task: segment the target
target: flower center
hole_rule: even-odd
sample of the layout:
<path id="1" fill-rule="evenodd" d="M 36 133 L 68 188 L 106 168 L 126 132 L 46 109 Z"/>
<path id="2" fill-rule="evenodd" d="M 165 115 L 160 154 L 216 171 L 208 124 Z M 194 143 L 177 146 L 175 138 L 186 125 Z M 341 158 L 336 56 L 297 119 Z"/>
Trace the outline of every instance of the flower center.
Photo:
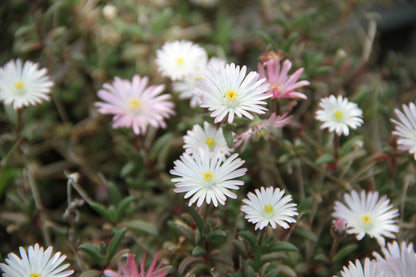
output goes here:
<path id="1" fill-rule="evenodd" d="M 141 105 L 140 101 L 136 99 L 132 99 L 129 101 L 129 105 L 132 109 L 136 109 L 140 107 Z"/>
<path id="2" fill-rule="evenodd" d="M 205 172 L 203 175 L 204 179 L 207 181 L 211 180 L 212 178 L 212 173 L 208 172 Z"/>
<path id="3" fill-rule="evenodd" d="M 29 276 L 32 277 L 41 277 L 41 275 L 37 273 L 33 273 Z"/>
<path id="4" fill-rule="evenodd" d="M 343 116 L 343 113 L 340 111 L 336 111 L 334 116 L 336 116 L 334 117 L 338 120 L 341 120 Z"/>
<path id="5" fill-rule="evenodd" d="M 372 224 L 372 219 L 370 215 L 366 214 L 362 215 L 361 219 L 363 224 L 367 226 L 371 224 Z"/>
<path id="6" fill-rule="evenodd" d="M 185 60 L 181 57 L 177 57 L 177 59 L 176 60 L 179 65 L 183 65 L 184 61 Z"/>
<path id="7" fill-rule="evenodd" d="M 280 86 L 276 84 L 270 86 L 270 90 L 278 89 L 277 90 L 279 93 L 281 90 Z"/>
<path id="8" fill-rule="evenodd" d="M 227 90 L 226 95 L 225 93 L 225 97 L 230 101 L 232 101 L 236 100 L 237 96 L 237 93 L 233 90 Z"/>
<path id="9" fill-rule="evenodd" d="M 213 147 L 215 143 L 213 139 L 209 138 L 206 140 L 206 143 L 210 149 L 211 148 Z"/>
<path id="10" fill-rule="evenodd" d="M 24 87 L 24 83 L 21 81 L 17 81 L 15 84 L 15 88 L 19 91 L 21 91 Z"/>
<path id="11" fill-rule="evenodd" d="M 264 212 L 268 215 L 270 215 L 274 210 L 272 206 L 270 205 L 266 205 L 264 208 Z"/>
<path id="12" fill-rule="evenodd" d="M 255 132 L 256 138 L 260 138 L 266 136 L 267 134 L 267 130 L 265 128 L 261 128 L 259 129 Z"/>

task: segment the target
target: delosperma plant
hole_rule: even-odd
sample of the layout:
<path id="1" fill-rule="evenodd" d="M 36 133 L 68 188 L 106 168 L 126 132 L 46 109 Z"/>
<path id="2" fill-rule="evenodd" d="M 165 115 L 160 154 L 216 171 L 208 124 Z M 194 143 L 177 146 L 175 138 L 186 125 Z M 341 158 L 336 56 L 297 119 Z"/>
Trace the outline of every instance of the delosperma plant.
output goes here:
<path id="1" fill-rule="evenodd" d="M 114 0 L 4 1 L 0 5 L 2 37 L 0 41 L 0 206 L 0 271 L 2 276 L 25 277 L 68 276 L 146 277 L 157 276 L 378 276 L 416 276 L 415 240 L 416 182 L 416 58 L 411 36 L 400 33 L 415 27 L 400 20 L 388 27 L 384 6 L 400 13 L 401 2 L 387 1 L 202 1 L 190 0 L 154 1 Z M 395 45 L 387 28 L 393 28 L 402 39 Z"/>

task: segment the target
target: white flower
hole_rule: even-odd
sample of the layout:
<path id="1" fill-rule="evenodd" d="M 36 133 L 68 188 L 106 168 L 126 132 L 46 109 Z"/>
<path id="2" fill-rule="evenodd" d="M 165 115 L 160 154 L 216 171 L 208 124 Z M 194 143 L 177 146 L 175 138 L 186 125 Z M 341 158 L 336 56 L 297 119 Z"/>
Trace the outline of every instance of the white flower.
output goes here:
<path id="1" fill-rule="evenodd" d="M 205 66 L 207 61 L 207 55 L 205 50 L 199 46 L 189 41 L 180 41 L 167 42 L 161 47 L 163 48 L 156 51 L 156 62 L 159 70 L 163 76 L 169 77 L 173 81 L 182 79 L 191 74 L 197 71 L 200 71 L 200 68 Z"/>
<path id="2" fill-rule="evenodd" d="M 298 215 L 295 203 L 290 203 L 292 199 L 291 195 L 287 195 L 283 197 L 285 191 L 278 188 L 269 187 L 266 189 L 262 186 L 260 190 L 256 189 L 254 194 L 250 192 L 247 196 L 249 198 L 242 201 L 247 205 L 242 205 L 241 210 L 246 214 L 245 218 L 251 223 L 256 224 L 255 229 L 260 229 L 261 230 L 269 224 L 270 224 L 274 230 L 279 224 L 282 228 L 287 229 L 290 227 L 288 223 L 293 223 L 297 221 L 292 217 Z"/>
<path id="3" fill-rule="evenodd" d="M 224 205 L 227 197 L 236 199 L 237 195 L 229 190 L 238 190 L 240 186 L 245 182 L 234 179 L 245 175 L 247 168 L 240 168 L 244 161 L 238 158 L 238 154 L 232 155 L 225 160 L 223 156 L 217 149 L 211 155 L 207 145 L 192 155 L 185 153 L 181 157 L 181 159 L 174 162 L 174 168 L 170 173 L 179 177 L 172 179 L 176 187 L 173 192 L 179 193 L 186 192 L 184 198 L 186 199 L 190 197 L 189 206 L 197 201 L 197 206 L 200 207 L 205 199 L 208 205 L 212 202 L 216 208 L 219 203 Z"/>
<path id="4" fill-rule="evenodd" d="M 224 118 L 228 117 L 228 123 L 232 123 L 236 114 L 240 118 L 244 116 L 250 119 L 254 118 L 250 112 L 259 114 L 263 114 L 267 109 L 262 105 L 266 105 L 265 99 L 269 98 L 273 95 L 266 92 L 269 86 L 264 79 L 258 80 L 259 73 L 252 71 L 246 76 L 247 67 L 243 66 L 240 71 L 240 66 L 237 66 L 233 63 L 220 67 L 210 67 L 200 80 L 200 87 L 193 88 L 195 92 L 200 95 L 202 100 L 201 107 L 208 108 L 211 112 L 211 117 L 215 117 L 215 123 L 221 122 Z"/>
<path id="5" fill-rule="evenodd" d="M 225 66 L 225 60 L 216 57 L 212 57 L 208 62 L 208 64 L 204 66 L 201 64 L 199 68 L 192 73 L 181 80 L 176 81 L 172 84 L 172 88 L 175 92 L 179 92 L 179 97 L 182 99 L 190 99 L 190 107 L 196 107 L 201 104 L 201 100 L 200 96 L 194 92 L 194 88 L 200 86 L 200 83 L 198 81 L 207 70 L 207 69 L 212 67 L 217 68 L 221 66 Z"/>
<path id="6" fill-rule="evenodd" d="M 377 261 L 366 258 L 364 261 L 364 268 L 361 263 L 358 259 L 355 261 L 355 265 L 352 261 L 349 262 L 348 267 L 344 266 L 341 272 L 340 271 L 342 277 L 376 277 L 380 276 L 380 272 L 379 270 Z"/>
<path id="7" fill-rule="evenodd" d="M 23 65 L 21 60 L 17 58 L 16 62 L 12 60 L 7 63 L 4 67 L 0 68 L 0 98 L 6 105 L 13 104 L 13 109 L 19 109 L 25 106 L 35 105 L 41 103 L 45 100 L 50 100 L 49 96 L 50 90 L 53 85 L 53 83 L 48 76 L 46 68 L 38 69 L 40 65 L 27 60 Z"/>
<path id="8" fill-rule="evenodd" d="M 379 268 L 382 273 L 382 277 L 412 277 L 416 276 L 416 258 L 414 249 L 412 243 L 408 244 L 406 242 L 402 242 L 399 246 L 398 242 L 395 241 L 387 244 L 387 247 L 382 249 L 384 256 L 384 260 L 381 255 L 375 252 L 373 254 L 377 260 L 379 264 Z"/>
<path id="9" fill-rule="evenodd" d="M 393 131 L 393 134 L 398 136 L 399 138 L 397 142 L 400 150 L 409 151 L 410 154 L 414 154 L 414 158 L 416 161 L 416 105 L 413 103 L 409 103 L 407 107 L 404 103 L 402 107 L 405 113 L 402 113 L 399 109 L 395 109 L 395 112 L 399 119 L 399 122 L 393 119 L 391 120 L 395 125 L 395 131 Z"/>
<path id="10" fill-rule="evenodd" d="M 375 191 L 366 193 L 363 189 L 359 195 L 356 191 L 344 194 L 345 205 L 337 200 L 335 203 L 334 211 L 332 215 L 335 218 L 340 218 L 345 221 L 348 227 L 347 233 L 352 234 L 356 234 L 356 238 L 360 240 L 367 234 L 371 237 L 375 237 L 380 245 L 384 245 L 385 239 L 382 237 L 395 238 L 394 232 L 399 232 L 399 227 L 397 224 L 396 219 L 399 215 L 398 209 L 393 209 L 393 205 L 389 205 L 390 200 L 385 195 L 379 200 L 379 193 Z"/>
<path id="11" fill-rule="evenodd" d="M 224 137 L 222 128 L 218 128 L 204 121 L 204 129 L 199 125 L 195 125 L 191 131 L 187 131 L 187 135 L 184 136 L 184 143 L 185 153 L 192 154 L 199 151 L 198 149 L 205 147 L 206 144 L 212 154 L 217 147 L 221 155 L 225 156 L 229 154 L 230 150 Z"/>
<path id="12" fill-rule="evenodd" d="M 33 246 L 29 246 L 27 253 L 23 247 L 19 248 L 21 258 L 13 253 L 9 253 L 7 258 L 5 260 L 6 264 L 2 263 L 0 265 L 0 269 L 4 272 L 2 276 L 5 277 L 60 277 L 71 276 L 74 271 L 72 270 L 65 270 L 69 267 L 69 263 L 61 265 L 67 255 L 62 255 L 59 251 L 52 256 L 53 248 L 50 246 L 44 251 L 43 247 L 40 247 L 38 243 Z"/>
<path id="13" fill-rule="evenodd" d="M 330 132 L 335 132 L 339 135 L 343 134 L 347 136 L 349 135 L 349 127 L 355 129 L 363 123 L 362 116 L 362 110 L 358 108 L 357 103 L 349 102 L 348 99 L 341 96 L 336 97 L 332 95 L 331 96 L 321 99 L 320 104 L 321 109 L 316 112 L 316 118 L 322 122 L 321 129 L 328 128 Z"/>

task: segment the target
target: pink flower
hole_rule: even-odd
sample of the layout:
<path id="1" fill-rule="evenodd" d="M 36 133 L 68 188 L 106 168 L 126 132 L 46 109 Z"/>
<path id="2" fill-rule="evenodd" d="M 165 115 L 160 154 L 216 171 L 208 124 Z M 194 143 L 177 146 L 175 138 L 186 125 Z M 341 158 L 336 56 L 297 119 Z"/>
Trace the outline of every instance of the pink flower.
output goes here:
<path id="1" fill-rule="evenodd" d="M 163 121 L 176 113 L 173 110 L 174 104 L 167 100 L 171 98 L 168 94 L 160 95 L 164 89 L 164 85 L 155 85 L 146 87 L 148 80 L 147 76 L 142 78 L 136 74 L 131 81 L 122 79 L 115 77 L 112 84 L 104 84 L 103 89 L 98 91 L 98 95 L 104 102 L 96 102 L 95 105 L 99 107 L 98 111 L 103 114 L 113 114 L 113 128 L 124 127 L 133 128 L 134 133 L 138 135 L 146 133 L 146 129 L 149 124 L 156 128 L 160 127 L 165 128 L 167 124 Z"/>
<path id="2" fill-rule="evenodd" d="M 260 74 L 260 78 L 267 78 L 268 82 L 270 83 L 270 87 L 268 92 L 273 94 L 272 99 L 289 98 L 296 98 L 307 99 L 306 95 L 295 91 L 295 89 L 311 84 L 307 81 L 301 81 L 297 82 L 304 70 L 303 68 L 298 69 L 296 72 L 291 75 L 287 75 L 292 65 L 292 63 L 288 60 L 284 61 L 282 70 L 280 72 L 280 60 L 272 59 L 264 63 L 267 69 L 267 76 L 263 65 L 259 63 L 258 66 L 258 70 Z"/>
<path id="3" fill-rule="evenodd" d="M 250 128 L 245 132 L 241 134 L 235 136 L 234 140 L 235 142 L 233 146 L 234 150 L 238 147 L 243 143 L 241 150 L 243 152 L 247 145 L 250 138 L 254 136 L 254 140 L 258 140 L 261 137 L 265 137 L 267 140 L 270 135 L 270 133 L 274 131 L 275 127 L 281 127 L 285 125 L 290 122 L 292 116 L 287 116 L 286 113 L 281 116 L 274 113 L 269 118 L 261 121 L 257 124 Z"/>
<path id="4" fill-rule="evenodd" d="M 162 266 L 164 263 L 163 259 L 156 267 L 157 262 L 162 256 L 159 252 L 155 255 L 153 260 L 146 273 L 145 269 L 145 252 L 140 262 L 140 274 L 139 274 L 137 265 L 135 261 L 135 254 L 129 254 L 127 258 L 127 265 L 126 265 L 119 261 L 117 263 L 119 268 L 122 272 L 123 276 L 111 270 L 107 269 L 104 271 L 104 275 L 110 277 L 165 277 L 168 273 L 168 267 Z"/>

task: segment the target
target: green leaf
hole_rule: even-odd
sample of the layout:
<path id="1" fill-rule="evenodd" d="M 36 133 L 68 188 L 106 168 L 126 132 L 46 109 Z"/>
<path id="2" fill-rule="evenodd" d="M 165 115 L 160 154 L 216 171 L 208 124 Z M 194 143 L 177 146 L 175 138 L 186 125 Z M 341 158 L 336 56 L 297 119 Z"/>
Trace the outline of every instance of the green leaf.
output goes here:
<path id="1" fill-rule="evenodd" d="M 312 242 L 316 243 L 318 240 L 316 234 L 309 229 L 299 225 L 295 228 L 294 232 L 295 234 Z"/>
<path id="2" fill-rule="evenodd" d="M 322 155 L 317 159 L 316 158 L 315 164 L 318 165 L 329 163 L 334 161 L 334 156 L 332 154 L 326 153 Z"/>
<path id="3" fill-rule="evenodd" d="M 18 168 L 3 168 L 0 172 L 0 196 L 4 194 L 3 193 L 7 186 L 14 183 L 13 180 L 19 176 L 20 175 L 21 175 L 22 170 Z"/>
<path id="4" fill-rule="evenodd" d="M 203 256 L 207 254 L 207 251 L 203 248 L 199 246 L 197 246 L 193 249 L 192 254 L 192 256 L 196 257 L 199 256 Z"/>
<path id="5" fill-rule="evenodd" d="M 79 248 L 89 255 L 93 260 L 96 264 L 101 265 L 105 262 L 105 258 L 100 254 L 100 251 L 98 247 L 96 246 L 92 246 L 84 244 L 83 244 L 79 246 Z"/>
<path id="6" fill-rule="evenodd" d="M 240 231 L 238 234 L 242 237 L 248 241 L 252 249 L 253 253 L 253 267 L 256 273 L 260 269 L 261 263 L 261 253 L 260 248 L 257 241 L 257 237 L 255 235 L 248 231 Z"/>
<path id="7" fill-rule="evenodd" d="M 152 148 L 150 152 L 150 158 L 154 160 L 155 159 L 156 159 L 166 146 L 169 145 L 169 140 L 170 142 L 173 138 L 173 133 L 169 132 L 170 133 L 167 133 L 158 138 L 153 144 Z"/>
<path id="8" fill-rule="evenodd" d="M 314 260 L 315 261 L 326 263 L 330 262 L 329 261 L 328 258 L 325 254 L 321 253 L 317 253 L 319 254 L 315 255 Z"/>
<path id="9" fill-rule="evenodd" d="M 275 269 L 269 272 L 265 275 L 263 276 L 266 277 L 276 277 L 280 276 L 281 269 Z"/>
<path id="10" fill-rule="evenodd" d="M 119 202 L 116 208 L 115 214 L 116 220 L 117 221 L 119 221 L 121 218 L 125 211 L 128 206 L 135 198 L 134 196 L 128 196 Z"/>
<path id="11" fill-rule="evenodd" d="M 223 128 L 223 134 L 226 141 L 228 147 L 232 148 L 234 141 L 233 135 L 231 130 L 227 128 Z"/>
<path id="12" fill-rule="evenodd" d="M 113 182 L 109 182 L 108 181 L 107 186 L 109 190 L 110 195 L 113 201 L 117 204 L 120 202 L 121 198 L 121 196 L 116 186 Z"/>
<path id="13" fill-rule="evenodd" d="M 191 215 L 194 220 L 196 225 L 198 229 L 202 234 L 204 225 L 202 217 L 199 214 L 192 206 L 191 206 L 187 208 L 188 213 Z"/>
<path id="14" fill-rule="evenodd" d="M 181 263 L 179 264 L 178 269 L 178 273 L 184 276 L 185 271 L 188 266 L 194 263 L 202 263 L 204 262 L 203 258 L 199 257 L 188 257 L 184 259 L 183 259 Z"/>
<path id="15" fill-rule="evenodd" d="M 284 52 L 289 52 L 289 51 L 291 47 L 295 41 L 297 38 L 298 40 L 299 35 L 296 33 L 291 33 L 285 42 L 282 47 L 281 47 Z"/>
<path id="16" fill-rule="evenodd" d="M 115 254 L 119 245 L 120 245 L 121 241 L 123 238 L 127 230 L 127 228 L 123 228 L 115 231 L 114 237 L 111 240 L 108 246 L 107 251 L 106 260 L 107 262 L 110 261 Z"/>
<path id="17" fill-rule="evenodd" d="M 133 229 L 133 230 L 145 233 L 156 236 L 158 234 L 158 230 L 150 223 L 140 220 L 130 220 L 132 221 L 123 222 L 123 225 L 127 227 L 128 228 Z"/>
<path id="18" fill-rule="evenodd" d="M 344 143 L 343 143 L 339 150 L 339 155 L 342 156 L 346 155 L 347 154 L 352 150 L 355 143 L 359 141 L 363 141 L 363 137 L 361 136 L 355 136 L 350 138 Z"/>
<path id="19" fill-rule="evenodd" d="M 130 161 L 124 165 L 120 171 L 120 176 L 122 177 L 126 177 L 132 174 L 136 169 L 136 163 L 134 161 Z"/>
<path id="20" fill-rule="evenodd" d="M 348 256 L 358 248 L 358 245 L 356 244 L 349 244 L 340 249 L 337 254 L 333 257 L 332 261 L 335 262 L 341 260 L 346 257 Z"/>
<path id="21" fill-rule="evenodd" d="M 226 238 L 228 235 L 228 233 L 222 230 L 218 229 L 215 230 L 208 234 L 206 238 L 208 239 L 206 240 L 212 240 Z"/>
<path id="22" fill-rule="evenodd" d="M 297 247 L 292 244 L 288 242 L 280 241 L 276 241 L 274 242 L 273 242 L 269 249 L 271 251 L 269 252 L 282 251 L 294 251 L 294 252 L 298 251 Z"/>
<path id="23" fill-rule="evenodd" d="M 271 46 L 273 50 L 276 50 L 277 48 L 277 46 L 274 40 L 266 33 L 262 31 L 258 31 L 257 34 L 263 41 L 266 44 Z"/>
<path id="24" fill-rule="evenodd" d="M 82 277 L 98 277 L 102 276 L 102 271 L 96 270 L 88 270 L 84 272 L 79 276 Z"/>
<path id="25" fill-rule="evenodd" d="M 177 231 L 186 237 L 189 241 L 193 242 L 195 240 L 194 235 L 194 233 L 188 225 L 184 222 L 180 220 L 176 219 L 175 221 L 174 219 L 174 223 Z"/>
<path id="26" fill-rule="evenodd" d="M 95 210 L 98 213 L 103 216 L 106 220 L 111 221 L 111 215 L 110 213 L 105 206 L 97 202 L 93 202 L 89 204 L 91 208 Z"/>

